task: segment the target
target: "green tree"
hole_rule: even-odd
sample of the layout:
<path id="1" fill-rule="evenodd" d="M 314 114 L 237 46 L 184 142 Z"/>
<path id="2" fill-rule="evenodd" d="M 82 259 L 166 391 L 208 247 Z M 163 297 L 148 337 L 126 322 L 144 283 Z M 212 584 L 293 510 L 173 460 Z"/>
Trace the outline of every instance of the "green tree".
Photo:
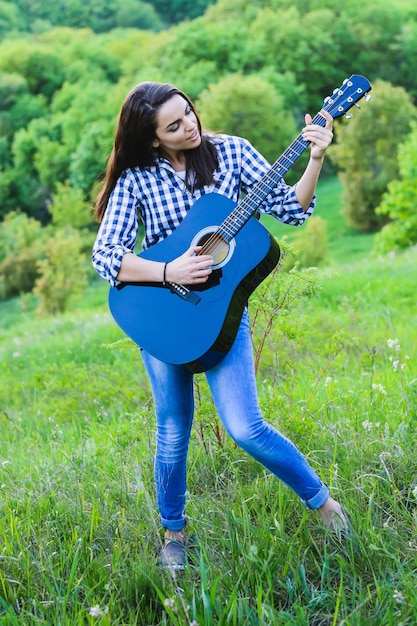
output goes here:
<path id="1" fill-rule="evenodd" d="M 27 126 L 18 130 L 14 135 L 12 147 L 12 163 L 8 169 L 7 186 L 0 184 L 0 195 L 8 196 L 8 210 L 18 207 L 29 215 L 35 216 L 43 222 L 48 221 L 47 205 L 56 189 L 57 184 L 69 180 L 87 196 L 98 175 L 103 171 L 105 160 L 110 151 L 116 113 L 111 102 L 107 104 L 109 85 L 104 82 L 96 84 L 92 82 L 86 87 L 66 84 L 53 98 L 48 116 L 31 120 Z M 101 104 L 99 112 L 96 107 L 98 99 Z"/>
<path id="2" fill-rule="evenodd" d="M 97 35 L 88 28 L 77 30 L 70 28 L 57 27 L 38 36 L 37 41 L 43 50 L 58 54 L 65 77 L 65 81 L 83 83 L 87 85 L 92 83 L 106 82 L 115 83 L 119 80 L 122 55 L 114 54 L 112 45 L 113 37 L 109 42 L 108 35 Z M 124 37 L 121 32 L 118 37 Z"/>
<path id="3" fill-rule="evenodd" d="M 199 18 L 191 22 L 182 23 L 174 29 L 170 41 L 165 42 L 161 57 L 162 67 L 166 73 L 172 72 L 176 75 L 180 72 L 184 73 L 184 63 L 189 67 L 202 61 L 209 61 L 215 65 L 220 74 L 239 71 L 244 67 L 244 57 L 245 43 L 247 31 L 239 20 L 231 20 L 219 24 L 203 18 Z"/>
<path id="4" fill-rule="evenodd" d="M 166 24 L 166 16 L 160 15 L 152 4 L 147 2 L 140 2 L 137 0 L 123 0 L 118 9 L 115 16 L 116 26 L 121 28 L 138 29 L 142 29 L 156 32 L 162 30 Z"/>
<path id="5" fill-rule="evenodd" d="M 198 103 L 204 125 L 211 129 L 241 136 L 249 140 L 272 163 L 296 136 L 296 127 L 292 114 L 284 109 L 282 97 L 271 84 L 256 76 L 243 76 L 239 74 L 232 74 L 226 76 L 201 94 Z"/>
<path id="6" fill-rule="evenodd" d="M 46 203 L 50 196 L 50 190 L 41 184 L 39 174 L 35 162 L 36 157 L 39 147 L 39 143 L 44 137 L 48 137 L 53 130 L 48 122 L 48 118 L 39 118 L 31 121 L 27 128 L 21 129 L 15 133 L 12 146 L 13 166 L 8 169 L 8 187 L 10 199 L 14 203 L 14 208 L 18 208 L 43 222 L 47 217 Z"/>
<path id="7" fill-rule="evenodd" d="M 0 167 L 0 221 L 10 212 L 17 208 L 16 199 L 17 192 L 15 186 L 14 171 L 9 167 Z M 7 162 L 9 153 L 7 142 L 1 138 L 0 149 L 1 149 L 0 158 L 5 162 Z"/>
<path id="8" fill-rule="evenodd" d="M 397 153 L 398 145 L 409 135 L 411 122 L 417 117 L 417 111 L 407 93 L 402 88 L 394 87 L 389 83 L 377 79 L 373 85 L 372 102 L 362 105 L 362 110 L 346 123 L 339 124 L 336 128 L 337 144 L 330 148 L 329 155 L 331 159 L 338 167 L 344 188 L 343 199 L 343 212 L 348 224 L 359 231 L 370 232 L 380 229 L 387 221 L 386 215 L 375 213 L 389 182 L 398 178 L 398 166 Z"/>
<path id="9" fill-rule="evenodd" d="M 168 23 L 173 24 L 190 19 L 193 19 L 203 14 L 207 7 L 216 0 L 150 0 L 150 4 L 154 6 L 159 15 L 163 17 Z"/>
<path id="10" fill-rule="evenodd" d="M 48 49 L 32 42 L 27 39 L 14 39 L 3 43 L 0 56 L 0 70 L 12 74 L 18 74 L 26 80 L 29 90 L 33 94 L 41 93 L 50 100 L 53 93 L 63 84 L 65 76 L 65 72 L 61 61 L 59 55 Z"/>
<path id="11" fill-rule="evenodd" d="M 358 13 L 352 28 L 355 35 L 356 50 L 355 59 L 357 66 L 361 68 L 361 73 L 371 76 L 375 76 L 375 68 L 378 68 L 377 75 L 382 80 L 398 84 L 398 71 L 399 61 L 397 53 L 398 46 L 397 41 L 400 35 L 402 26 L 405 20 L 405 11 L 397 2 L 390 0 L 384 0 L 384 2 L 371 2 L 367 1 L 363 5 Z"/>
<path id="12" fill-rule="evenodd" d="M 144 2 L 140 0 L 67 0 L 63 2 L 57 2 L 53 0 L 13 0 L 15 5 L 12 10 L 7 7 L 8 3 L 0 3 L 0 19 L 2 15 L 1 5 L 5 4 L 4 12 L 4 27 L 6 32 L 15 25 L 22 30 L 37 32 L 48 30 L 52 26 L 65 26 L 78 29 L 89 28 L 98 33 L 108 32 L 117 27 L 159 29 L 165 24 L 175 23 L 188 18 L 192 19 L 202 14 L 210 0 L 193 0 L 168 2 L 161 0 L 154 2 Z M 128 21 L 129 14 L 131 19 Z"/>
<path id="13" fill-rule="evenodd" d="M 0 40 L 9 32 L 16 29 L 17 30 L 21 25 L 21 21 L 19 11 L 17 7 L 8 2 L 0 1 Z"/>
<path id="14" fill-rule="evenodd" d="M 85 201 L 83 192 L 78 188 L 71 187 L 68 183 L 58 183 L 56 191 L 52 196 L 52 200 L 48 205 L 48 209 L 51 215 L 53 226 L 59 228 L 70 226 L 78 230 L 82 230 L 94 223 L 92 215 L 92 206 Z"/>
<path id="15" fill-rule="evenodd" d="M 388 252 L 392 250 L 401 249 L 417 244 L 417 188 L 416 184 L 417 176 L 417 124 L 414 123 L 410 134 L 398 150 L 399 178 L 389 183 L 387 193 L 383 196 L 381 204 L 376 209 L 377 214 L 386 215 L 390 220 L 375 237 L 375 252 Z"/>
<path id="16" fill-rule="evenodd" d="M 274 10 L 268 7 L 258 12 L 257 16 L 249 28 L 248 39 L 250 43 L 247 49 L 253 64 L 256 59 L 258 65 L 264 63 L 274 68 L 277 73 L 291 72 L 306 89 L 308 111 L 313 115 L 319 110 L 325 97 L 346 77 L 342 75 L 343 61 L 346 55 L 354 52 L 354 46 L 349 29 L 349 21 L 343 16 L 336 16 L 332 10 L 323 10 L 304 13 L 292 5 L 290 7 Z"/>
<path id="17" fill-rule="evenodd" d="M 24 77 L 19 74 L 14 73 L 0 72 L 0 111 L 9 110 L 21 95 L 28 92 L 28 84 Z"/>
<path id="18" fill-rule="evenodd" d="M 417 97 L 417 83 L 416 78 L 417 56 L 417 20 L 410 20 L 403 24 L 401 32 L 398 38 L 398 42 L 399 72 L 397 79 L 399 83 L 410 93 L 415 101 Z"/>
<path id="19" fill-rule="evenodd" d="M 48 113 L 48 108 L 47 101 L 43 94 L 33 95 L 29 93 L 23 93 L 8 111 L 8 116 L 10 132 L 13 133 L 26 126 L 31 120 L 45 117 Z"/>
<path id="20" fill-rule="evenodd" d="M 104 165 L 107 157 L 110 153 L 114 135 L 114 126 L 113 121 L 102 120 L 94 123 L 86 129 L 75 151 L 72 155 L 69 171 L 71 184 L 82 191 L 87 197 L 93 186 L 104 170 Z"/>
<path id="21" fill-rule="evenodd" d="M 397 85 L 402 84 L 401 72 L 408 76 L 410 84 L 416 89 L 414 30 L 415 20 L 415 8 L 411 1 L 386 0 L 383 4 L 370 0 L 347 0 L 338 4 L 331 0 L 296 0 L 290 3 L 286 0 L 256 0 L 218 0 L 206 13 L 204 20 L 228 27 L 233 21 L 239 24 L 243 38 L 240 52 L 241 64 L 238 70 L 245 71 L 258 70 L 266 65 L 273 67 L 277 73 L 291 72 L 305 88 L 307 97 L 307 109 L 314 115 L 323 97 L 329 94 L 348 75 L 346 59 L 355 58 L 354 72 L 374 77 L 378 76 Z M 226 71 L 232 71 L 229 65 Z"/>

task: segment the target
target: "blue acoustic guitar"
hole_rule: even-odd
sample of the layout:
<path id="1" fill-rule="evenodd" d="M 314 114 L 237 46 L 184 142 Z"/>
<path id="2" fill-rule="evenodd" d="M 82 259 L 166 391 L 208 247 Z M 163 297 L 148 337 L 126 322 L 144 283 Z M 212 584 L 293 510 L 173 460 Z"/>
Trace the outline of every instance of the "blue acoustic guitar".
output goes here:
<path id="1" fill-rule="evenodd" d="M 193 206 L 186 217 L 172 234 L 159 243 L 140 253 L 140 257 L 160 262 L 170 262 L 185 252 L 191 245 L 202 246 L 201 254 L 213 255 L 213 271 L 204 285 L 190 286 L 173 283 L 122 283 L 109 289 L 109 306 L 115 321 L 132 340 L 158 359 L 168 363 L 186 365 L 193 373 L 205 371 L 217 365 L 228 352 L 235 338 L 243 312 L 249 297 L 279 262 L 280 252 L 277 242 L 256 218 L 255 213 L 266 197 L 305 150 L 309 144 L 299 135 L 243 200 L 236 204 L 228 198 L 215 193 L 202 196 Z M 371 90 L 371 85 L 364 76 L 352 75 L 324 101 L 323 109 L 336 118 L 343 115 Z M 312 122 L 325 127 L 326 120 L 319 112 Z"/>

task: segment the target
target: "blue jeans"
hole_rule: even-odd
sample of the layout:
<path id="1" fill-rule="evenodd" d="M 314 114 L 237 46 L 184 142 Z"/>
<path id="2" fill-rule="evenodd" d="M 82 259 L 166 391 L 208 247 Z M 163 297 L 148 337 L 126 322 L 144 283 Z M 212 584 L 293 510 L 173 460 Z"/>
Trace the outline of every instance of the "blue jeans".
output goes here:
<path id="1" fill-rule="evenodd" d="M 205 373 L 218 414 L 227 432 L 239 446 L 286 484 L 304 501 L 308 508 L 317 509 L 325 503 L 329 495 L 329 489 L 320 479 L 296 447 L 263 419 L 258 403 L 248 316 L 245 311 L 235 342 L 226 357 L 214 368 Z M 143 361 L 151 384 L 157 419 L 157 433 L 155 467 L 155 477 L 158 506 L 163 526 L 172 531 L 181 530 L 185 525 L 186 463 L 194 410 L 193 375 L 185 366 L 165 364 L 142 350 Z"/>

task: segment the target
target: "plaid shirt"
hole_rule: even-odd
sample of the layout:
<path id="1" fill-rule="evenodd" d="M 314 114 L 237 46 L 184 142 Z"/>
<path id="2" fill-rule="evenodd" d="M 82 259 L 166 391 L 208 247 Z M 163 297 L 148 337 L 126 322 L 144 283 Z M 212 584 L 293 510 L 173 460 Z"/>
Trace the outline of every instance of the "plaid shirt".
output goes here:
<path id="1" fill-rule="evenodd" d="M 171 234 L 184 218 L 196 200 L 206 193 L 215 192 L 227 196 L 237 204 L 242 193 L 248 193 L 251 188 L 270 168 L 269 164 L 257 150 L 245 139 L 220 134 L 215 140 L 217 146 L 219 165 L 214 174 L 215 183 L 192 192 L 186 188 L 183 178 L 172 167 L 166 159 L 160 157 L 154 166 L 141 169 L 137 167 L 124 171 L 119 178 L 110 196 L 107 208 L 99 229 L 93 250 L 92 260 L 96 271 L 112 285 L 119 283 L 116 279 L 124 254 L 135 251 L 140 218 L 144 225 L 143 249 L 153 245 Z M 265 200 L 259 208 L 260 212 L 271 214 L 281 222 L 293 225 L 300 225 L 312 214 L 315 202 L 314 197 L 308 210 L 304 211 L 298 202 L 295 193 L 295 186 L 290 187 L 282 179 Z"/>

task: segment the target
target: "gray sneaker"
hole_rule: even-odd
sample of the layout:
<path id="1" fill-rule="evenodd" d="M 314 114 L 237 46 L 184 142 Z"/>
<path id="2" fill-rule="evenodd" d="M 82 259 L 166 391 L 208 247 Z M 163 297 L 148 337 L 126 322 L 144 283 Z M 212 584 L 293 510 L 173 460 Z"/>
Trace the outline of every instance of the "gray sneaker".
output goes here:
<path id="1" fill-rule="evenodd" d="M 158 559 L 158 563 L 163 567 L 168 568 L 173 571 L 183 570 L 187 562 L 187 558 L 185 545 L 179 541 L 171 540 L 162 547 Z"/>

